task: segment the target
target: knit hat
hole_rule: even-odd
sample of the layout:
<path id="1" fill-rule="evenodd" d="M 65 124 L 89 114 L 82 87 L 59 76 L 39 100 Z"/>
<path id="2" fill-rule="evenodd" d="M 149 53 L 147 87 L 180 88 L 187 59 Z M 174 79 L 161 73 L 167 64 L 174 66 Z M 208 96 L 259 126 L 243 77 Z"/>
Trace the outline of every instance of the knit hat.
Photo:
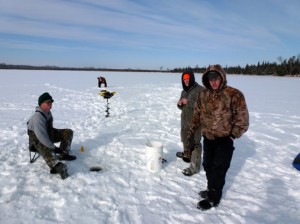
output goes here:
<path id="1" fill-rule="evenodd" d="M 182 79 L 185 80 L 186 79 L 190 79 L 190 74 L 184 73 L 186 74 L 184 74 Z"/>
<path id="2" fill-rule="evenodd" d="M 207 76 L 209 80 L 219 78 L 217 77 L 221 77 L 220 73 L 216 71 L 209 71 L 207 74 Z"/>
<path id="3" fill-rule="evenodd" d="M 48 101 L 54 102 L 54 100 L 53 100 L 51 95 L 47 92 L 43 93 L 40 97 L 39 95 L 38 102 L 39 107 L 43 102 Z"/>
<path id="4" fill-rule="evenodd" d="M 195 80 L 194 73 L 191 71 L 187 71 L 183 72 L 181 77 L 182 85 L 183 89 L 186 91 L 187 91 L 192 87 L 195 85 Z M 189 79 L 189 83 L 187 87 L 184 80 L 188 78 Z"/>

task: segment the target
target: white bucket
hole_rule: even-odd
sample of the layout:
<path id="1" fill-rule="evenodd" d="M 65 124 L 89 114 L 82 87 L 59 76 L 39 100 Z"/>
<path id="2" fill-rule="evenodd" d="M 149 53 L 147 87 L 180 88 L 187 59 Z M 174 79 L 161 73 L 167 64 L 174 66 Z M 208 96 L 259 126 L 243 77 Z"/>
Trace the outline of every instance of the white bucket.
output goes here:
<path id="1" fill-rule="evenodd" d="M 151 141 L 146 144 L 146 165 L 148 170 L 153 173 L 156 173 L 160 171 L 162 167 L 162 161 L 163 149 L 163 145 L 161 142 L 155 141 Z"/>

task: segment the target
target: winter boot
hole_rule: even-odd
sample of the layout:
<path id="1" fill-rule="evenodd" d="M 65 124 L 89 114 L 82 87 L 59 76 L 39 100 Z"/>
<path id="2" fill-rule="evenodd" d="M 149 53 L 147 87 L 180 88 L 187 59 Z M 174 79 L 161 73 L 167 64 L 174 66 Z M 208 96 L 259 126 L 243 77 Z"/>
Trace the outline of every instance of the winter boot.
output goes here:
<path id="1" fill-rule="evenodd" d="M 186 176 L 191 176 L 197 173 L 195 172 L 194 172 L 189 168 L 187 168 L 183 170 L 182 173 Z"/>
<path id="2" fill-rule="evenodd" d="M 58 174 L 60 175 L 62 179 L 66 179 L 69 176 L 67 170 L 67 166 L 64 164 L 60 162 L 58 162 L 50 171 L 51 174 Z"/>
<path id="3" fill-rule="evenodd" d="M 212 208 L 213 207 L 217 207 L 219 203 L 211 202 L 211 201 L 207 199 L 203 199 L 205 200 L 201 200 L 197 205 L 197 208 L 200 210 L 204 211 Z"/>
<path id="4" fill-rule="evenodd" d="M 176 155 L 178 158 L 182 158 L 183 156 L 183 152 L 177 152 Z"/>
<path id="5" fill-rule="evenodd" d="M 207 210 L 213 207 L 217 207 L 219 205 L 222 195 L 222 191 L 218 191 L 214 189 L 210 189 L 209 192 L 207 189 L 206 194 L 207 195 L 205 199 L 200 201 L 197 206 L 198 209 L 203 210 Z M 205 196 L 205 191 L 202 191 L 198 194 L 200 194 L 200 196 Z"/>
<path id="6" fill-rule="evenodd" d="M 201 191 L 197 194 L 199 194 L 201 198 L 206 199 L 207 199 L 208 195 L 208 190 L 203 190 L 205 191 Z"/>
<path id="7" fill-rule="evenodd" d="M 71 155 L 64 153 L 60 154 L 57 154 L 58 159 L 60 160 L 64 160 L 71 161 L 76 159 L 76 156 L 75 155 Z"/>
<path id="8" fill-rule="evenodd" d="M 190 163 L 191 161 L 191 157 L 192 153 L 191 150 L 186 149 L 185 151 L 184 149 L 183 157 L 182 158 L 184 162 Z"/>

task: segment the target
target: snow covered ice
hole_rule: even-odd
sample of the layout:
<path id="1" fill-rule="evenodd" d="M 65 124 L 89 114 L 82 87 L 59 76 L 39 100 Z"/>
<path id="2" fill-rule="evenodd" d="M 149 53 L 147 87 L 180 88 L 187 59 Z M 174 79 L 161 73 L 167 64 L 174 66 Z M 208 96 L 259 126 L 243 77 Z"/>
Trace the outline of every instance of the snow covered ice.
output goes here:
<path id="1" fill-rule="evenodd" d="M 181 150 L 180 133 L 180 113 L 176 105 L 182 89 L 180 78 L 182 74 L 153 73 L 46 71 L 0 70 L 0 159 L 1 163 L 0 176 L 0 223 L 147 223 L 300 223 L 300 172 L 293 168 L 292 161 L 300 151 L 300 78 L 228 75 L 228 85 L 238 88 L 244 93 L 250 114 L 250 128 L 242 138 L 235 140 L 235 150 L 230 169 L 227 174 L 222 200 L 219 207 L 204 212 L 197 209 L 196 205 L 199 200 L 198 192 L 206 188 L 205 171 L 188 178 L 180 172 L 188 165 L 174 155 Z M 62 181 L 58 175 L 52 175 L 41 157 L 33 164 L 29 164 L 28 141 L 26 123 L 34 111 L 39 95 L 47 91 L 55 98 L 52 110 L 55 128 L 70 128 L 75 131 L 71 150 L 78 160 L 67 162 L 70 177 Z M 164 158 L 169 162 L 163 164 L 162 169 L 159 173 L 152 173 L 147 170 L 145 162 L 146 137 L 163 143 Z M 108 82 L 108 90 L 118 92 L 109 100 L 110 117 L 106 119 L 106 101 L 99 94 L 97 79 L 100 75 L 106 77 Z M 98 173 L 88 171 L 91 166 L 101 166 L 104 170 Z M 195 74 L 197 83 L 201 83 L 201 74 Z M 84 153 L 79 149 L 84 146 Z"/>

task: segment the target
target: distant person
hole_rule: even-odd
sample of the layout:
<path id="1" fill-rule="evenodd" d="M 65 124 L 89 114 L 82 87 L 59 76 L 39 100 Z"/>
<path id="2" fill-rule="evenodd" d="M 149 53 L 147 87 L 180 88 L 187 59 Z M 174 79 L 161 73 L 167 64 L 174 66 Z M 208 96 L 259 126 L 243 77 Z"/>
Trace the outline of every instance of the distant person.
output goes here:
<path id="1" fill-rule="evenodd" d="M 228 168 L 229 169 L 234 149 L 234 139 L 240 137 L 248 130 L 249 124 L 249 115 L 245 99 L 243 93 L 237 89 L 227 86 L 226 73 L 220 65 L 213 65 L 208 67 L 201 79 L 206 90 L 200 92 L 197 102 L 197 110 L 192 119 L 190 131 L 187 137 L 188 143 L 185 147 L 186 150 L 192 148 L 195 133 L 201 125 L 201 131 L 204 138 L 203 143 L 203 166 L 206 173 L 207 181 L 207 189 L 199 192 L 202 199 L 196 207 L 201 210 L 206 210 L 219 205 L 222 195 L 223 186 L 225 185 L 225 179 Z"/>
<path id="2" fill-rule="evenodd" d="M 98 79 L 98 87 L 101 88 L 101 85 L 104 84 L 104 87 L 107 87 L 107 83 L 105 78 L 100 76 L 101 77 L 96 78 Z"/>
<path id="3" fill-rule="evenodd" d="M 195 108 L 196 101 L 200 91 L 204 89 L 203 87 L 198 84 L 195 80 L 194 73 L 192 72 L 184 72 L 181 77 L 181 80 L 183 89 L 179 100 L 177 106 L 181 111 L 181 141 L 183 142 L 183 146 L 185 146 L 187 142 L 186 136 L 187 136 L 192 119 Z M 191 162 L 189 167 L 183 170 L 182 173 L 187 176 L 194 175 L 200 171 L 201 161 L 202 147 L 200 142 L 201 140 L 201 131 L 199 126 L 196 132 L 192 141 L 192 151 L 186 150 L 183 152 L 176 152 L 176 156 L 180 158 L 187 162 Z"/>
<path id="4" fill-rule="evenodd" d="M 60 174 L 61 178 L 64 179 L 68 177 L 67 166 L 63 163 L 57 160 L 75 160 L 76 156 L 69 154 L 73 136 L 73 131 L 70 129 L 55 129 L 53 126 L 53 119 L 51 111 L 52 105 L 54 101 L 49 93 L 45 92 L 38 99 L 38 105 L 40 105 L 35 108 L 35 112 L 30 119 L 27 124 L 29 139 L 29 151 L 37 151 L 43 158 L 50 169 L 50 174 Z M 59 148 L 53 144 L 59 142 L 61 143 Z"/>

